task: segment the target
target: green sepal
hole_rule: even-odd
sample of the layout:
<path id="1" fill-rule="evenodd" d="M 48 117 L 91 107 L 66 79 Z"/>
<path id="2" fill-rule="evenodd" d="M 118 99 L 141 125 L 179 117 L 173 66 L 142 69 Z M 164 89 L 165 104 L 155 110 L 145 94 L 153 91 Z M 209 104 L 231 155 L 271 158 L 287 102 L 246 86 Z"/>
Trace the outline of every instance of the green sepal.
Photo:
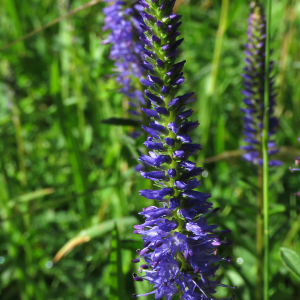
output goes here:
<path id="1" fill-rule="evenodd" d="M 169 106 L 168 109 L 170 111 L 174 111 L 178 109 L 178 108 L 173 106 Z"/>
<path id="2" fill-rule="evenodd" d="M 170 18 L 168 17 L 166 17 L 162 19 L 162 21 L 165 25 L 166 24 L 170 21 Z"/>
<path id="3" fill-rule="evenodd" d="M 167 169 L 168 169 L 168 168 L 171 163 L 164 163 L 162 164 L 161 164 L 160 168 Z M 157 168 L 159 168 L 158 166 Z"/>
<path id="4" fill-rule="evenodd" d="M 160 49 L 159 47 L 158 52 L 161 56 L 165 56 L 166 52 L 167 51 L 164 51 L 161 47 Z M 162 46 L 164 46 L 163 44 Z"/>
<path id="5" fill-rule="evenodd" d="M 179 209 L 177 209 L 176 214 L 178 218 L 184 221 L 186 220 L 181 216 L 181 215 L 179 211 Z M 181 207 L 181 206 L 180 205 L 180 207 Z"/>
<path id="6" fill-rule="evenodd" d="M 145 30 L 144 35 L 151 40 L 152 34 L 150 32 L 146 31 Z"/>
<path id="7" fill-rule="evenodd" d="M 155 94 L 153 93 L 157 91 L 156 90 L 150 87 L 147 87 L 147 89 L 150 93 Z M 156 89 L 155 83 L 154 86 Z"/>
<path id="8" fill-rule="evenodd" d="M 166 116 L 162 114 L 158 113 L 162 120 L 162 121 L 166 120 L 169 116 L 169 114 Z"/>
<path id="9" fill-rule="evenodd" d="M 145 45 L 145 49 L 149 51 L 153 51 L 153 45 L 152 48 L 147 45 Z M 152 41 L 151 43 L 153 44 Z M 150 40 L 151 40 L 151 39 L 150 38 Z"/>
<path id="10" fill-rule="evenodd" d="M 163 39 L 167 39 L 168 35 L 166 33 L 162 33 L 164 34 L 161 34 L 161 38 Z M 168 43 L 168 42 L 167 41 L 167 43 Z"/>
<path id="11" fill-rule="evenodd" d="M 146 55 L 145 60 L 153 65 L 156 65 L 156 60 L 148 56 L 147 57 Z"/>
<path id="12" fill-rule="evenodd" d="M 167 76 L 169 75 L 164 74 L 163 77 L 163 81 L 166 83 L 170 83 L 171 81 L 171 77 Z"/>
<path id="13" fill-rule="evenodd" d="M 172 157 L 174 161 L 179 163 L 180 161 L 181 163 L 181 158 L 177 158 L 173 156 L 174 157 Z"/>
<path id="14" fill-rule="evenodd" d="M 174 58 L 166 57 L 165 55 L 165 63 L 173 65 L 175 64 L 176 57 Z"/>

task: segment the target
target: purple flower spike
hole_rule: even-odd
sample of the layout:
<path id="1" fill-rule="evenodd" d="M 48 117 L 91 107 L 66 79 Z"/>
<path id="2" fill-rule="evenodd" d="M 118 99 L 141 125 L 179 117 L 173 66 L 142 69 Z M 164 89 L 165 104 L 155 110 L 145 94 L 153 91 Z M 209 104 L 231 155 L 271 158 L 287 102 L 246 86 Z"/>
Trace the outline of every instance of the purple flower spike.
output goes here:
<path id="1" fill-rule="evenodd" d="M 141 107 L 146 105 L 142 91 L 136 89 L 135 86 L 138 81 L 138 78 L 143 76 L 145 74 L 145 70 L 151 71 L 151 65 L 146 63 L 141 65 L 142 60 L 141 59 L 140 54 L 143 50 L 143 44 L 141 40 L 145 37 L 143 31 L 147 30 L 147 26 L 141 29 L 139 25 L 142 21 L 142 19 L 139 14 L 142 7 L 149 7 L 145 0 L 139 5 L 135 5 L 135 1 L 103 0 L 111 5 L 103 9 L 105 16 L 103 31 L 109 30 L 110 34 L 103 43 L 107 44 L 111 44 L 110 54 L 109 57 L 114 61 L 115 71 L 115 78 L 120 87 L 119 92 L 130 98 L 132 108 L 127 111 L 138 121 L 140 121 Z M 141 134 L 140 131 L 134 131 L 131 136 L 135 138 Z"/>
<path id="2" fill-rule="evenodd" d="M 240 110 L 245 114 L 244 119 L 244 128 L 243 133 L 246 138 L 245 141 L 246 145 L 242 146 L 241 149 L 247 151 L 243 155 L 243 159 L 253 164 L 261 166 L 263 164 L 262 155 L 262 123 L 264 112 L 264 100 L 265 78 L 265 59 L 266 37 L 265 33 L 266 27 L 266 22 L 262 6 L 253 2 L 251 4 L 251 13 L 248 20 L 248 28 L 247 33 L 248 39 L 245 53 L 247 57 L 245 61 L 247 65 L 242 76 L 244 80 L 243 83 L 245 88 L 241 92 L 245 98 L 243 100 L 247 107 Z M 270 92 L 269 111 L 269 138 L 272 138 L 276 132 L 276 128 L 278 125 L 278 120 L 273 115 L 275 104 L 274 90 L 273 89 L 274 81 L 271 77 L 269 88 Z M 275 142 L 272 143 L 268 142 L 269 157 L 277 152 Z M 281 165 L 281 162 L 277 160 L 269 160 L 269 166 L 277 166 Z M 272 70 L 272 61 L 270 64 L 270 73 Z"/>
<path id="3" fill-rule="evenodd" d="M 141 264 L 139 270 L 144 276 L 134 275 L 134 281 L 140 281 L 145 280 L 152 284 L 154 290 L 141 295 L 133 294 L 134 298 L 154 294 L 156 299 L 164 298 L 170 300 L 176 297 L 185 300 L 200 300 L 217 299 L 213 296 L 216 287 L 224 287 L 216 276 L 219 261 L 230 262 L 227 258 L 216 255 L 217 247 L 231 244 L 218 236 L 222 234 L 229 234 L 228 230 L 215 230 L 219 226 L 207 224 L 206 215 L 217 212 L 218 208 L 213 209 L 212 204 L 208 201 L 212 195 L 204 193 L 194 190 L 200 186 L 200 181 L 196 179 L 204 170 L 187 159 L 202 148 L 199 144 L 193 143 L 189 134 L 199 125 L 198 121 L 193 122 L 188 119 L 194 111 L 185 109 L 185 105 L 191 102 L 192 93 L 176 96 L 180 86 L 185 83 L 182 71 L 185 61 L 175 63 L 179 45 L 184 39 L 175 40 L 180 34 L 177 30 L 181 24 L 178 20 L 182 17 L 172 13 L 175 0 L 142 0 L 144 24 L 140 25 L 146 38 L 140 40 L 144 42 L 145 54 L 150 48 L 152 52 L 145 56 L 143 64 L 149 75 L 140 80 L 146 87 L 145 96 L 150 100 L 152 108 L 143 110 L 154 121 L 142 128 L 150 135 L 144 144 L 150 149 L 149 156 L 143 154 L 138 160 L 156 169 L 149 172 L 141 171 L 141 175 L 146 179 L 154 181 L 158 189 L 154 190 L 141 190 L 139 194 L 147 199 L 162 202 L 162 207 L 149 206 L 140 213 L 146 220 L 143 224 L 134 226 L 134 233 L 142 235 L 144 249 L 137 251 L 139 257 L 132 261 L 137 264 L 139 258 Z"/>

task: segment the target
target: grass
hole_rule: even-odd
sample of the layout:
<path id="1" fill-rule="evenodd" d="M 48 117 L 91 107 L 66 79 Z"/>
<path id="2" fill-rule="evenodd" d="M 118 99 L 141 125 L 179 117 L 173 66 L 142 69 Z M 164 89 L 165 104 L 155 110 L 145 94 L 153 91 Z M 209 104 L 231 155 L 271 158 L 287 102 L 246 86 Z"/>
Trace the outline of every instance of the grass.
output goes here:
<path id="1" fill-rule="evenodd" d="M 122 257 L 122 271 L 124 275 L 124 299 L 130 299 L 133 292 L 150 292 L 151 286 L 133 282 L 131 275 L 134 270 L 130 262 L 141 242 L 132 232 L 132 223 L 128 222 L 114 229 L 113 224 L 131 215 L 141 222 L 138 212 L 153 202 L 138 196 L 138 190 L 151 186 L 134 173 L 133 169 L 136 164 L 135 153 L 127 134 L 132 128 L 127 126 L 114 126 L 101 123 L 103 119 L 128 117 L 124 112 L 125 99 L 117 92 L 118 88 L 112 76 L 113 63 L 108 59 L 109 47 L 100 43 L 106 34 L 101 29 L 104 17 L 102 13 L 103 2 L 91 7 L 87 7 L 0 52 L 0 240 L 0 294 L 2 300 L 53 299 L 109 299 L 115 268 L 110 264 L 111 252 Z M 237 151 L 242 141 L 241 126 L 241 72 L 244 65 L 242 52 L 245 41 L 246 20 L 249 10 L 247 1 L 229 1 L 228 14 L 221 13 L 225 1 L 209 1 L 192 0 L 182 2 L 178 11 L 183 17 L 182 34 L 185 38 L 179 58 L 186 59 L 184 91 L 195 91 L 198 100 L 190 106 L 195 110 L 194 119 L 199 119 L 200 128 L 193 136 L 193 141 L 200 141 L 203 149 L 197 160 L 207 170 L 206 177 L 202 177 L 202 191 L 212 193 L 215 207 L 221 206 L 220 213 L 208 221 L 232 230 L 233 246 L 222 249 L 222 256 L 232 256 L 232 263 L 226 268 L 223 264 L 218 272 L 223 283 L 237 286 L 236 299 L 255 299 L 256 255 L 255 239 L 257 181 L 254 168 L 240 159 Z M 299 187 L 299 176 L 288 172 L 295 155 L 300 152 L 296 139 L 299 135 L 300 97 L 299 50 L 298 28 L 299 20 L 291 13 L 298 9 L 295 1 L 273 0 L 271 35 L 276 78 L 279 96 L 276 114 L 280 119 L 280 126 L 276 135 L 277 143 L 283 150 L 278 154 L 284 163 L 282 167 L 270 170 L 269 182 L 270 230 L 270 300 L 296 300 L 299 294 L 299 283 L 284 267 L 277 253 L 282 246 L 300 253 L 300 244 L 297 236 L 300 208 L 294 196 Z M 88 3 L 80 0 L 54 2 L 47 0 L 11 1 L 1 0 L 0 23 L 1 49 L 16 39 Z M 88 242 L 80 243 L 56 263 L 52 260 L 62 247 L 79 235 L 108 221 L 111 229 L 104 234 L 95 232 Z M 212 97 L 208 92 L 208 83 L 213 73 L 215 82 Z M 217 39 L 217 33 L 222 23 L 223 42 Z M 27 201 L 18 200 L 32 193 L 36 193 Z M 219 297 L 225 296 L 231 291 L 219 290 Z M 214 67 L 214 53 L 218 54 L 218 65 Z M 217 156 L 221 159 L 209 159 Z"/>

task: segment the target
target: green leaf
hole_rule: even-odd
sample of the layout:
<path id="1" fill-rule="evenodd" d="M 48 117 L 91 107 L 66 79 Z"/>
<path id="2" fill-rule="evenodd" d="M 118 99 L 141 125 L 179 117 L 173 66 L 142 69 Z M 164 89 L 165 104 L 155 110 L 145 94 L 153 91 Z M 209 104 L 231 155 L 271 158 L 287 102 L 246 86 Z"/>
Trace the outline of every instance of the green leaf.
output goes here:
<path id="1" fill-rule="evenodd" d="M 109 125 L 125 126 L 129 126 L 140 127 L 141 125 L 141 123 L 137 121 L 131 119 L 119 118 L 108 118 L 110 119 L 105 119 L 101 121 L 101 123 Z"/>
<path id="2" fill-rule="evenodd" d="M 300 256 L 294 251 L 290 249 L 282 247 L 281 249 L 280 247 L 279 254 L 281 259 L 283 263 L 289 271 L 293 274 L 300 280 Z"/>
<path id="3" fill-rule="evenodd" d="M 133 225 L 137 223 L 138 222 L 136 218 L 134 217 L 123 217 L 125 218 L 116 219 L 112 219 L 93 226 L 84 230 L 83 230 L 76 236 L 70 240 L 58 251 L 53 260 L 54 263 L 57 263 L 60 259 L 66 255 L 75 247 L 83 243 L 87 242 L 96 237 L 102 236 L 104 234 L 113 230 L 115 222 L 119 226 Z"/>
<path id="4" fill-rule="evenodd" d="M 109 279 L 110 290 L 109 299 L 112 300 L 119 300 L 124 299 L 124 278 L 122 270 L 122 261 L 121 246 L 117 227 L 116 222 L 112 233 L 111 249 L 110 256 L 110 281 Z"/>

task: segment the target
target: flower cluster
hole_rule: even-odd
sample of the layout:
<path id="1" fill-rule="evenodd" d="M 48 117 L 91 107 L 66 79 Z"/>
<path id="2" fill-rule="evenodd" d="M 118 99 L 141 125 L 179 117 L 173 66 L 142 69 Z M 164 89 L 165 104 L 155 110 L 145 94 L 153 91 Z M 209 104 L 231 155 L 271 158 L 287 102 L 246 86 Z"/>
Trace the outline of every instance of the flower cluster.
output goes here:
<path id="1" fill-rule="evenodd" d="M 245 97 L 243 101 L 247 107 L 241 109 L 244 114 L 244 128 L 243 133 L 245 137 L 244 141 L 246 145 L 240 148 L 247 151 L 242 157 L 247 161 L 260 166 L 263 164 L 262 153 L 262 133 L 263 125 L 264 103 L 265 75 L 265 58 L 266 36 L 266 22 L 262 6 L 253 1 L 251 4 L 251 13 L 248 22 L 248 29 L 247 33 L 248 39 L 245 52 L 246 56 L 245 61 L 246 62 L 245 73 L 241 75 L 244 79 L 244 89 L 242 93 Z M 275 142 L 271 138 L 276 132 L 276 128 L 278 124 L 277 118 L 273 116 L 275 104 L 275 99 L 276 95 L 273 88 L 274 82 L 272 77 L 270 81 L 269 89 L 270 93 L 269 106 L 269 131 L 268 154 L 272 155 L 278 152 Z M 269 160 L 269 166 L 277 166 L 282 164 L 277 160 Z M 270 73 L 272 70 L 273 61 L 270 64 Z"/>
<path id="2" fill-rule="evenodd" d="M 145 106 L 145 101 L 142 92 L 137 88 L 136 80 L 133 78 L 138 78 L 143 75 L 143 70 L 140 65 L 141 61 L 140 54 L 143 48 L 139 38 L 142 34 L 142 32 L 138 25 L 140 20 L 139 13 L 142 8 L 131 1 L 103 0 L 112 4 L 103 10 L 105 17 L 105 25 L 103 28 L 104 32 L 108 28 L 111 32 L 107 39 L 102 42 L 112 44 L 109 58 L 115 61 L 116 80 L 121 86 L 120 92 L 126 95 L 130 99 L 129 106 L 131 107 L 129 111 L 132 115 L 139 116 L 140 108 L 141 104 Z"/>
<path id="3" fill-rule="evenodd" d="M 189 134 L 200 124 L 196 121 L 190 121 L 189 117 L 194 113 L 191 109 L 185 109 L 185 105 L 195 99 L 190 99 L 194 93 L 176 95 L 180 87 L 185 81 L 182 71 L 185 61 L 175 63 L 179 46 L 184 39 L 178 39 L 181 16 L 172 13 L 175 0 L 143 0 L 139 2 L 145 9 L 141 14 L 144 22 L 140 25 L 146 37 L 140 39 L 144 45 L 145 60 L 142 65 L 144 69 L 148 71 L 147 79 L 140 79 L 141 83 L 146 87 L 145 94 L 151 102 L 151 109 L 142 109 L 151 120 L 149 127 L 143 126 L 144 130 L 150 135 L 144 144 L 150 150 L 149 155 L 142 155 L 139 160 L 157 170 L 140 173 L 144 178 L 152 180 L 159 189 L 139 191 L 141 196 L 162 203 L 162 206 L 152 206 L 143 209 L 142 215 L 146 218 L 145 223 L 135 226 L 135 233 L 142 235 L 143 243 L 143 249 L 138 249 L 139 258 L 133 260 L 132 263 L 139 263 L 141 259 L 145 260 L 140 266 L 139 271 L 142 275 L 133 274 L 134 280 L 139 281 L 147 280 L 154 285 L 154 291 L 141 295 L 134 294 L 133 297 L 155 294 L 156 300 L 165 297 L 170 300 L 175 295 L 180 295 L 182 299 L 196 300 L 215 299 L 213 295 L 217 286 L 223 286 L 215 274 L 219 267 L 218 262 L 223 261 L 229 262 L 231 258 L 223 258 L 217 255 L 217 248 L 221 245 L 231 245 L 230 241 L 220 239 L 219 234 L 228 234 L 230 230 L 215 230 L 219 225 L 208 225 L 206 219 L 208 215 L 216 212 L 218 208 L 214 209 L 208 199 L 212 196 L 195 190 L 200 184 L 196 177 L 204 170 L 188 159 L 202 149 L 199 144 L 193 143 Z"/>

